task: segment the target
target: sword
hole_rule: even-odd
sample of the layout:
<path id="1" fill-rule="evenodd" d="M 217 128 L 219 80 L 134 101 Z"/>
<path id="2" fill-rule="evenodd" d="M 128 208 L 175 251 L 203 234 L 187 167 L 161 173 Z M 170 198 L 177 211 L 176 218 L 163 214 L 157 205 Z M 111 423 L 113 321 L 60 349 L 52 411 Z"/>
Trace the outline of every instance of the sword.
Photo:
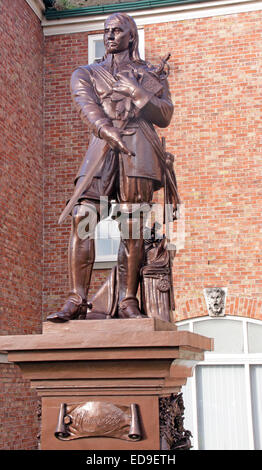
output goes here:
<path id="1" fill-rule="evenodd" d="M 170 298 L 170 305 L 172 310 L 175 310 L 174 290 L 173 279 L 173 260 L 175 255 L 175 251 L 173 250 L 169 250 L 169 259 L 170 281 L 170 290 L 169 294 Z M 170 221 L 167 212 L 169 206 L 170 208 L 170 201 L 168 196 L 167 179 L 166 172 L 164 175 L 164 223 L 167 225 Z M 162 137 L 162 145 L 164 153 L 166 153 L 166 144 L 165 137 Z M 167 230 L 166 228 L 167 234 L 166 232 L 166 237 L 169 233 L 169 229 Z M 168 237 L 167 238 L 167 244 L 170 241 Z"/>

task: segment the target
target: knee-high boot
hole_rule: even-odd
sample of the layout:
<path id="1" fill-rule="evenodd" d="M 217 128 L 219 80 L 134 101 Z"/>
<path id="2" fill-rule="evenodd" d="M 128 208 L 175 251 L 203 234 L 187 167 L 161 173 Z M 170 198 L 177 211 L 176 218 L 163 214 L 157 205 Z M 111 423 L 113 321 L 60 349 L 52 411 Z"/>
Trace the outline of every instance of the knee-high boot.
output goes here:
<path id="1" fill-rule="evenodd" d="M 144 258 L 144 246 L 142 228 L 140 226 L 140 239 L 132 239 L 131 233 L 132 219 L 126 220 L 129 225 L 129 239 L 121 239 L 118 255 L 118 275 L 119 297 L 119 303 L 118 314 L 119 318 L 138 318 L 143 316 L 139 308 L 138 300 L 136 296 L 138 288 L 140 276 L 140 270 L 143 264 Z M 141 224 L 141 220 L 134 222 Z"/>
<path id="2" fill-rule="evenodd" d="M 69 289 L 69 294 L 61 310 L 48 316 L 47 319 L 54 322 L 63 322 L 77 318 L 82 312 L 83 307 L 86 305 L 88 291 L 91 279 L 92 271 L 95 257 L 94 233 L 96 222 L 95 217 L 95 213 L 89 212 L 89 216 L 88 220 L 89 227 L 86 226 L 85 221 L 87 214 L 85 206 L 75 206 L 73 213 L 71 231 L 68 249 Z M 86 231 L 88 229 L 88 235 Z"/>

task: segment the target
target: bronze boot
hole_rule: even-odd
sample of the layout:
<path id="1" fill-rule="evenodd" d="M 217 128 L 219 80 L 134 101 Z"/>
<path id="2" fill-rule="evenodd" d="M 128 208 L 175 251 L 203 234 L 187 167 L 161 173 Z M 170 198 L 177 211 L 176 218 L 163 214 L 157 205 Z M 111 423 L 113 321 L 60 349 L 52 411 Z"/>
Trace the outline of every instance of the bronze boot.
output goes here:
<path id="1" fill-rule="evenodd" d="M 81 296 L 75 293 L 72 293 L 68 298 L 65 303 L 61 310 L 61 311 L 56 312 L 51 314 L 47 317 L 47 321 L 50 321 L 58 323 L 60 322 L 64 322 L 78 318 L 78 317 L 81 313 L 81 309 L 83 300 Z"/>
<path id="2" fill-rule="evenodd" d="M 138 318 L 144 318 L 144 316 L 141 312 L 139 308 L 139 306 L 138 299 L 133 297 L 126 297 L 119 303 L 118 316 L 118 317 L 123 319 Z"/>
<path id="3" fill-rule="evenodd" d="M 69 278 L 70 292 L 66 301 L 61 310 L 48 316 L 46 320 L 54 322 L 64 322 L 82 317 L 85 318 L 87 307 L 87 295 L 90 283 L 95 256 L 95 250 L 93 232 L 92 232 L 90 237 L 84 238 L 79 237 L 78 232 L 78 226 L 83 218 L 80 210 L 76 209 L 73 215 L 72 228 L 69 242 L 68 255 Z"/>
<path id="4" fill-rule="evenodd" d="M 129 239 L 131 240 L 121 240 L 118 255 L 118 274 L 119 298 L 118 317 L 121 318 L 145 318 L 144 317 L 139 308 L 138 300 L 136 296 L 140 277 L 140 270 L 144 259 L 143 240 L 135 239 L 136 240 Z"/>

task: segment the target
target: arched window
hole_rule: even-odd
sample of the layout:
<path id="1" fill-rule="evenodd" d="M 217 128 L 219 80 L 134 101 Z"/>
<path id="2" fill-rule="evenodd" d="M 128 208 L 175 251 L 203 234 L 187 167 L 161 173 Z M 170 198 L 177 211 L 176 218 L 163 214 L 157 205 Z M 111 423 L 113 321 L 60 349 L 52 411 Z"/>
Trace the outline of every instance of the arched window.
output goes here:
<path id="1" fill-rule="evenodd" d="M 262 321 L 247 318 L 227 316 L 219 318 L 204 317 L 177 322 L 178 329 L 188 330 L 206 336 L 214 338 L 214 352 L 205 352 L 205 360 L 196 366 L 193 377 L 189 378 L 186 385 L 182 389 L 185 407 L 185 428 L 190 430 L 193 435 L 192 441 L 193 449 L 245 450 L 262 449 L 262 330 Z"/>

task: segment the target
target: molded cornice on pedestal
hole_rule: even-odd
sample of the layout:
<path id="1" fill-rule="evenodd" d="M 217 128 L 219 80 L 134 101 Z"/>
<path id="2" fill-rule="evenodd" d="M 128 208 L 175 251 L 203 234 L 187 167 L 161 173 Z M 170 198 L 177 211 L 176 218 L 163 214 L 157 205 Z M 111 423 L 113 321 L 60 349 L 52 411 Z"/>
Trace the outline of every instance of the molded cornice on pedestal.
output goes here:
<path id="1" fill-rule="evenodd" d="M 45 394 L 50 395 L 52 389 L 71 388 L 73 381 L 81 382 L 81 390 L 91 388 L 102 393 L 101 387 L 112 388 L 120 386 L 128 389 L 136 383 L 145 390 L 148 385 L 150 389 L 155 388 L 155 393 L 159 393 L 160 389 L 165 393 L 175 391 L 186 382 L 186 378 L 192 374 L 192 369 L 195 364 L 204 359 L 204 350 L 212 350 L 212 339 L 186 331 L 177 331 L 176 326 L 170 323 L 151 318 L 146 319 L 73 321 L 63 324 L 43 323 L 43 334 L 37 335 L 26 335 L 4 336 L 0 337 L 0 350 L 8 352 L 8 361 L 16 363 L 20 366 L 25 377 L 31 380 L 32 386 L 37 389 L 40 395 Z"/>

